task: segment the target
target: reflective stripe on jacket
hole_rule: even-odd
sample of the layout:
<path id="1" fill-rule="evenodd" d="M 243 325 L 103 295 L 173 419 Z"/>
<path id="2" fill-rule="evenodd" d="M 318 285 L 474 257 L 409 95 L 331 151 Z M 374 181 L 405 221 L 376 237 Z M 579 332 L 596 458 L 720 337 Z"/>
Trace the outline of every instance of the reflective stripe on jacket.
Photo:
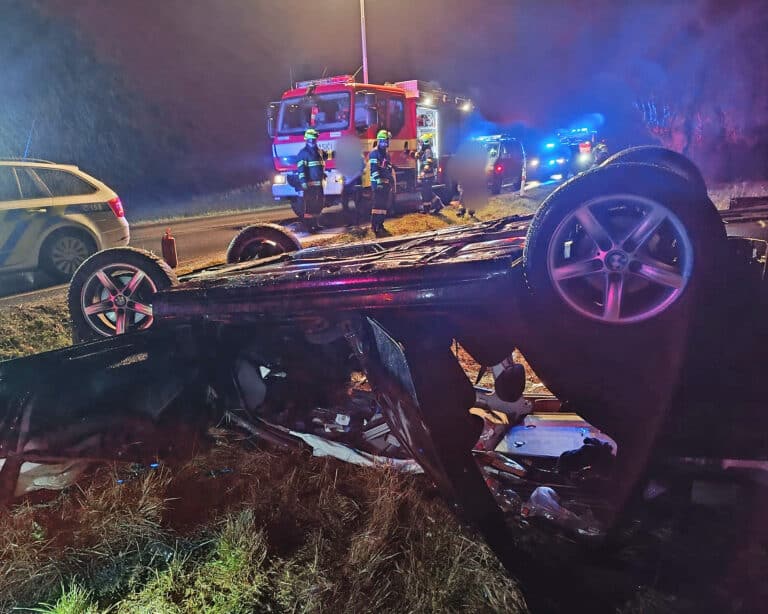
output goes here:
<path id="1" fill-rule="evenodd" d="M 318 147 L 313 147 L 305 146 L 299 153 L 297 157 L 297 162 L 298 174 L 300 183 L 312 186 L 317 186 L 321 185 L 325 177 L 325 170 L 324 153 Z"/>
<path id="2" fill-rule="evenodd" d="M 377 147 L 369 155 L 369 164 L 371 179 L 371 187 L 375 189 L 386 186 L 391 184 L 393 179 L 392 166 L 387 151 Z"/>

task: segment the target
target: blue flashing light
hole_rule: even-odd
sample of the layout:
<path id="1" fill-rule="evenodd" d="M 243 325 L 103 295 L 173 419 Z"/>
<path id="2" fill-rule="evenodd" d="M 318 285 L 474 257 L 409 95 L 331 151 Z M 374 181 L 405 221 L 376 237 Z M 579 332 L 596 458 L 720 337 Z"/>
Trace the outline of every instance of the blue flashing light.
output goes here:
<path id="1" fill-rule="evenodd" d="M 548 163 L 550 165 L 555 165 L 556 161 L 552 159 L 553 160 L 549 160 Z"/>
<path id="2" fill-rule="evenodd" d="M 552 149 L 555 147 L 555 143 L 549 142 L 544 146 L 548 149 Z"/>

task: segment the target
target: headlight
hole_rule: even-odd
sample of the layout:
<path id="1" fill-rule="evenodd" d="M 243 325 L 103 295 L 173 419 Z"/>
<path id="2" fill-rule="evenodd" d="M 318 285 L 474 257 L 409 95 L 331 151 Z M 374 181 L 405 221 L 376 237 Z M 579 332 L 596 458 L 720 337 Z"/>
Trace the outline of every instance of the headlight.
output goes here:
<path id="1" fill-rule="evenodd" d="M 276 175 L 275 175 L 273 183 L 276 185 L 282 185 L 287 183 L 287 179 L 285 175 L 283 174 L 278 174 Z"/>
<path id="2" fill-rule="evenodd" d="M 580 153 L 578 159 L 580 164 L 585 165 L 590 163 L 591 161 L 591 155 L 588 153 Z"/>
<path id="3" fill-rule="evenodd" d="M 560 157 L 562 158 L 557 158 L 556 160 L 558 164 L 564 164 L 566 160 L 565 159 L 565 158 Z"/>
<path id="4" fill-rule="evenodd" d="M 528 166 L 534 168 L 538 166 L 540 162 L 539 159 L 535 158 L 533 158 L 529 161 Z"/>

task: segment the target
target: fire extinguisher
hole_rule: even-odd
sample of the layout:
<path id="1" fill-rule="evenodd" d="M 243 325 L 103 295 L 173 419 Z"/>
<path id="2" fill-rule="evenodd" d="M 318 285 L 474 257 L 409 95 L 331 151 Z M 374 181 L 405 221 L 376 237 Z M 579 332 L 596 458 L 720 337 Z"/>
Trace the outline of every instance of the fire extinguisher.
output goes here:
<path id="1" fill-rule="evenodd" d="M 162 254 L 163 258 L 171 268 L 176 268 L 178 264 L 178 261 L 175 238 L 171 234 L 170 228 L 167 228 L 164 235 L 161 240 Z"/>

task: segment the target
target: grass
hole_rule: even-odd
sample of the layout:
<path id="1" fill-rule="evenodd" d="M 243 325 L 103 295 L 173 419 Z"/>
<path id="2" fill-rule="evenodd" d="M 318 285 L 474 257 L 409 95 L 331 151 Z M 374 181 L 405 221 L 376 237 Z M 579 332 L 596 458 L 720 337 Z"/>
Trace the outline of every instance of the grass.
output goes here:
<path id="1" fill-rule="evenodd" d="M 65 347 L 70 344 L 71 335 L 67 315 L 66 305 L 60 300 L 21 307 L 14 307 L 0 311 L 0 360 L 10 359 L 44 351 Z"/>
<path id="2" fill-rule="evenodd" d="M 250 449 L 224 442 L 179 468 L 139 471 L 129 478 L 125 468 L 101 468 L 89 482 L 45 504 L 16 506 L 0 520 L 0 612 L 12 606 L 27 608 L 41 602 L 54 604 L 41 611 L 68 612 L 192 612 L 451 611 L 525 611 L 516 586 L 483 543 L 458 525 L 453 515 L 422 478 L 406 477 L 384 469 L 361 469 L 337 462 Z"/>
<path id="3" fill-rule="evenodd" d="M 159 201 L 155 200 L 150 203 L 138 203 L 135 208 L 126 203 L 126 213 L 132 224 L 137 227 L 146 224 L 239 213 L 246 213 L 254 209 L 262 209 L 276 205 L 271 193 L 271 184 L 267 182 L 227 191 L 183 198 L 176 200 L 167 199 Z"/>

